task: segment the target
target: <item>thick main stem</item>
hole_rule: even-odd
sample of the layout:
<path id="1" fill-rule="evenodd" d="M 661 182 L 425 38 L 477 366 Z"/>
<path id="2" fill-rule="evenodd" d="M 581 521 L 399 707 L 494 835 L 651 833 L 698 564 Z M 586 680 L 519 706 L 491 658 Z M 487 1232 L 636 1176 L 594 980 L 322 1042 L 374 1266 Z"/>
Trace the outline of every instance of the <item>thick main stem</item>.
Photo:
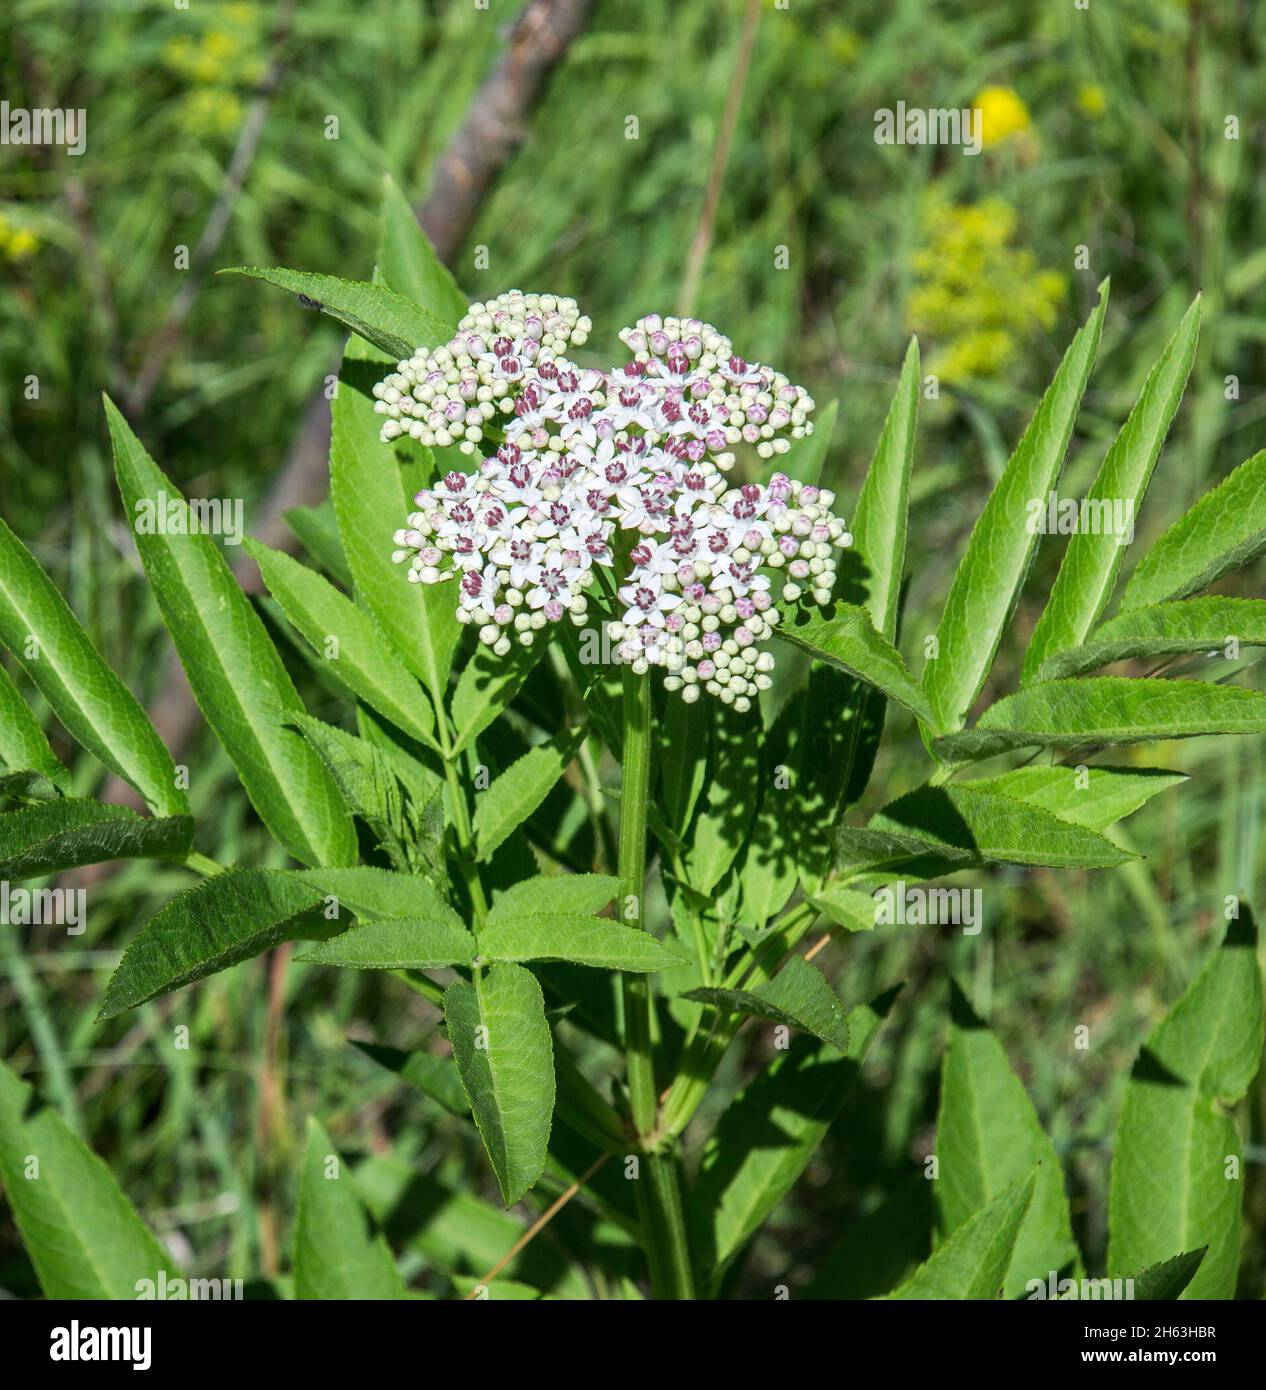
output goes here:
<path id="1" fill-rule="evenodd" d="M 641 1150 L 636 1196 L 653 1291 L 657 1298 L 689 1299 L 694 1297 L 692 1273 L 674 1154 L 657 1149 L 658 1101 L 654 1074 L 651 1029 L 651 994 L 647 975 L 626 973 L 622 979 L 626 1065 L 632 1117 Z M 651 750 L 651 699 L 647 678 L 625 667 L 623 677 L 623 759 L 618 867 L 621 919 L 626 925 L 645 929 L 644 899 Z"/>
<path id="2" fill-rule="evenodd" d="M 630 926 L 644 928 L 644 886 L 646 866 L 646 833 L 649 793 L 651 708 L 648 681 L 624 668 L 624 716 L 623 767 L 618 865 L 621 921 Z M 655 1128 L 657 1105 L 651 1042 L 651 1006 L 649 982 L 645 974 L 626 974 L 622 977 L 626 1060 L 633 1121 L 640 1138 L 650 1134 Z"/>

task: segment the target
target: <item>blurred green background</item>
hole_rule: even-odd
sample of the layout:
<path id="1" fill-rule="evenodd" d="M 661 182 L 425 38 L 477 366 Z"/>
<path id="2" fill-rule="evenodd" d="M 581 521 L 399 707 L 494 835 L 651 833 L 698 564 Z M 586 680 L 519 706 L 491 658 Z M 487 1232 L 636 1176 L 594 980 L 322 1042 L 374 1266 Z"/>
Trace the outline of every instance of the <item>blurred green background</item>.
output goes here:
<path id="1" fill-rule="evenodd" d="M 901 645 L 917 667 L 967 532 L 1101 279 L 1113 277 L 1112 309 L 1061 490 L 1087 484 L 1162 344 L 1197 290 L 1206 296 L 1198 364 L 1140 521 L 1141 546 L 1266 439 L 1266 249 L 1261 240 L 1266 12 L 1246 0 L 1122 0 L 1114 4 L 805 0 L 598 0 L 452 264 L 474 299 L 514 286 L 574 294 L 594 321 L 594 359 L 615 360 L 617 330 L 644 313 L 682 308 L 691 244 L 707 242 L 694 311 L 840 409 L 827 467 L 847 515 L 874 445 L 909 334 L 917 331 L 940 393 L 922 404 L 912 515 L 912 571 Z M 211 265 L 274 264 L 367 279 L 384 173 L 417 201 L 521 8 L 508 0 L 305 0 L 280 55 L 273 51 L 274 5 L 12 1 L 0 19 L 0 89 L 12 105 L 86 108 L 87 153 L 0 146 L 0 504 L 134 691 L 150 701 L 161 687 L 167 644 L 114 495 L 99 394 L 135 391 L 187 276 L 176 258 L 202 237 L 258 85 L 279 64 L 259 144 Z M 0 936 L 0 1024 L 5 1058 L 61 1107 L 192 1271 L 238 1277 L 284 1267 L 303 1114 L 316 1111 L 345 1149 L 365 1154 L 362 1179 L 421 1287 L 443 1289 L 443 1271 L 481 1275 L 526 1223 L 489 1202 L 491 1181 L 466 1129 L 345 1045 L 350 1036 L 417 1048 L 434 1035 L 436 1012 L 392 982 L 260 960 L 101 1027 L 92 1020 L 106 974 L 137 927 L 190 875 L 134 864 L 89 889 L 88 932 L 6 928 Z M 1192 978 L 1220 931 L 1225 893 L 1261 898 L 1261 740 L 1153 749 L 1145 760 L 1193 774 L 1128 823 L 1144 862 L 1098 875 L 1014 872 L 988 881 L 981 937 L 906 928 L 830 946 L 819 958 L 850 1003 L 899 978 L 910 981 L 868 1079 L 733 1285 L 763 1297 L 776 1281 L 797 1289 L 882 1192 L 918 1173 L 930 1148 L 951 971 L 986 1011 L 1066 1160 L 1082 1247 L 1100 1261 L 1109 1146 L 1124 1076 L 1145 1033 Z M 205 277 L 135 424 L 157 461 L 188 494 L 245 498 L 248 531 L 341 341 L 336 325 L 246 281 Z M 203 731 L 189 750 L 201 850 L 258 864 L 269 852 L 225 757 Z M 985 149 L 876 145 L 875 110 L 979 105 Z M 578 1200 L 509 1272 L 563 1292 L 603 1291 L 603 1278 L 566 1275 L 553 1231 L 585 1244 L 611 1238 Z M 927 776 L 923 751 L 900 732 L 883 750 L 867 808 Z M 1044 543 L 998 669 L 1013 674 L 1062 550 Z M 1249 1100 L 1249 1224 L 1266 1230 L 1266 1091 Z M 7 1223 L 0 1230 L 0 1288 L 29 1295 L 34 1277 Z M 709 239 L 704 209 L 728 102 L 739 102 Z M 698 1133 L 760 1053 L 736 1049 Z M 1263 1294 L 1266 1254 L 1248 1250 L 1242 1294 Z M 80 791 L 98 790 L 98 770 L 79 759 Z M 1072 1051 L 1075 1025 L 1091 1027 L 1092 1049 Z M 1229 590 L 1256 593 L 1261 566 Z M 179 1023 L 191 1028 L 190 1050 L 172 1044 Z"/>

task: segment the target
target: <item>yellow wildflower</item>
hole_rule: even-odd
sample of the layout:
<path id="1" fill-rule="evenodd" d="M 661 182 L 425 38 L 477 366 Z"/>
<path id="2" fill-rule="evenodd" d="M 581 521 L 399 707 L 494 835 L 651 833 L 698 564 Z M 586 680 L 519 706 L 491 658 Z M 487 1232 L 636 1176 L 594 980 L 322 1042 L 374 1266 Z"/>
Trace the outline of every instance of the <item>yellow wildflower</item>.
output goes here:
<path id="1" fill-rule="evenodd" d="M 1106 94 L 1103 87 L 1097 84 L 1086 84 L 1081 87 L 1078 94 L 1078 105 L 1083 114 L 1093 119 L 1098 119 L 1104 115 L 1107 105 Z"/>
<path id="2" fill-rule="evenodd" d="M 1013 88 L 1000 86 L 992 86 L 981 89 L 972 105 L 981 112 L 982 143 L 986 147 L 994 146 L 1028 130 L 1031 125 L 1031 117 L 1027 106 Z"/>

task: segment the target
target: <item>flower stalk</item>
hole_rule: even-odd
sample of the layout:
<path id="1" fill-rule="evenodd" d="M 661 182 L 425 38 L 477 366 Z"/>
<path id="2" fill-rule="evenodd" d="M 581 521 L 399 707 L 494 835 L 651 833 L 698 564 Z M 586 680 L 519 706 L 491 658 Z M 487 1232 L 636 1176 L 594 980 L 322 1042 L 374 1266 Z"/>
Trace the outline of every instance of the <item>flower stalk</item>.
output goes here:
<path id="1" fill-rule="evenodd" d="M 662 1148 L 657 1133 L 658 1102 L 653 1059 L 650 986 L 648 975 L 627 973 L 622 978 L 627 1077 L 632 1117 L 640 1149 L 636 1198 L 653 1291 L 659 1299 L 690 1299 L 695 1295 L 675 1154 Z M 623 673 L 623 760 L 618 868 L 621 917 L 626 924 L 644 930 L 644 898 L 651 755 L 651 697 L 648 679 L 626 666 Z"/>

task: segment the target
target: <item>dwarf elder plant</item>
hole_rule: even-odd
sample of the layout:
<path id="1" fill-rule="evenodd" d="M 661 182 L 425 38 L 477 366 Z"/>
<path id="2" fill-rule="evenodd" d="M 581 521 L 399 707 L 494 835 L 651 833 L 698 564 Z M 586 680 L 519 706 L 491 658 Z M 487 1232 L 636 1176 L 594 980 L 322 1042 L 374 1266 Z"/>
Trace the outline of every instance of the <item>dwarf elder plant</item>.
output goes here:
<path id="1" fill-rule="evenodd" d="M 167 501 L 167 525 L 134 529 L 146 576 L 198 700 L 260 818 L 295 868 L 218 864 L 197 851 L 184 774 L 20 540 L 0 529 L 0 638 L 72 737 L 143 796 L 150 815 L 80 797 L 14 683 L 2 673 L 0 876 L 13 881 L 125 856 L 173 860 L 203 877 L 141 926 L 108 984 L 100 1013 L 107 1019 L 290 940 L 316 966 L 387 972 L 441 1009 L 452 1056 L 371 1048 L 371 1055 L 476 1127 L 506 1206 L 571 1183 L 638 1250 L 657 1297 L 708 1296 L 797 1180 L 840 1109 L 897 994 L 843 1002 L 801 943 L 879 928 L 911 886 L 996 864 L 1102 870 L 1132 859 L 1108 829 L 1182 776 L 1100 756 L 1120 744 L 1266 730 L 1266 696 L 1225 682 L 1163 676 L 1174 657 L 1266 641 L 1266 604 L 1201 592 L 1266 546 L 1266 452 L 1252 458 L 1178 520 L 1120 583 L 1127 548 L 1119 527 L 1075 527 L 1013 690 L 975 712 L 1036 549 L 1095 358 L 1107 304 L 1106 284 L 981 512 L 915 676 L 897 646 L 921 369 L 913 342 L 862 491 L 847 508 L 818 482 L 835 412 L 705 323 L 649 315 L 623 332 L 617 361 L 588 348 L 590 324 L 570 298 L 513 291 L 469 305 L 398 199 L 389 197 L 374 282 L 248 268 L 352 329 L 332 405 L 331 506 L 295 516 L 308 561 L 250 542 L 270 593 L 347 715 L 336 724 L 309 714 L 261 618 L 116 407 L 104 403 L 126 514 Z M 1256 1074 L 1262 1038 L 1261 986 L 1248 907 L 1228 899 L 1226 940 L 1146 1045 L 1127 1088 L 1113 1154 L 1108 1271 L 1144 1297 L 1233 1296 L 1241 1236 L 1240 1141 L 1230 1110 Z M 851 1293 L 950 1298 L 1065 1296 L 1087 1273 L 1073 1235 L 1058 1155 L 989 1029 L 956 991 L 933 1166 L 938 1244 L 927 1259 L 880 1259 L 880 1284 L 845 1283 Z M 0 1082 L 0 1161 L 10 1200 L 47 1295 L 128 1296 L 172 1262 L 83 1144 L 8 1071 Z M 406 1283 L 313 1118 L 295 1220 L 294 1291 L 298 1297 L 403 1297 Z M 1196 353 L 1198 302 L 1176 327 L 1076 515 L 1133 515 L 1145 493 Z M 774 1057 L 732 1099 L 686 1172 L 679 1144 L 747 1021 L 774 1025 Z M 886 725 L 914 721 L 928 753 L 920 784 L 862 823 L 856 813 Z M 1127 659 L 1153 665 L 1145 677 L 1094 674 Z M 40 1181 L 23 1180 L 28 1155 L 41 1155 Z"/>

